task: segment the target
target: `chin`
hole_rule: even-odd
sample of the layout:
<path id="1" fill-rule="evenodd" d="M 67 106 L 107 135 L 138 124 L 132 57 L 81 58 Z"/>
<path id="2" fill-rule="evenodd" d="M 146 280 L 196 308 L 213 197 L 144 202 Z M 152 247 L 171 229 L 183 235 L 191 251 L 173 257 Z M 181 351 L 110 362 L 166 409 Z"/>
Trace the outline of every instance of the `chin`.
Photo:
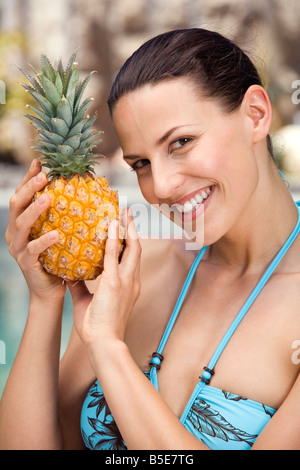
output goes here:
<path id="1" fill-rule="evenodd" d="M 222 229 L 222 225 L 221 222 L 217 224 L 210 227 L 205 227 L 204 234 L 204 245 L 207 246 L 211 245 L 217 242 L 222 238 L 224 237 L 226 233 L 226 229 Z"/>

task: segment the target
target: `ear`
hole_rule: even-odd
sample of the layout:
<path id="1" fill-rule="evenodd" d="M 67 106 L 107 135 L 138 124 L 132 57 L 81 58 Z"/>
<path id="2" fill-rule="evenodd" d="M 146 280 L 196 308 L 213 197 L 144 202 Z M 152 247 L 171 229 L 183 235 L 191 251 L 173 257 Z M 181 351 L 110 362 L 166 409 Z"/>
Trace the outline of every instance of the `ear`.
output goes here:
<path id="1" fill-rule="evenodd" d="M 243 109 L 250 121 L 252 129 L 253 143 L 256 143 L 266 138 L 269 133 L 271 125 L 272 119 L 272 108 L 268 94 L 262 86 L 258 85 L 251 85 L 248 89 L 244 96 L 242 104 Z"/>

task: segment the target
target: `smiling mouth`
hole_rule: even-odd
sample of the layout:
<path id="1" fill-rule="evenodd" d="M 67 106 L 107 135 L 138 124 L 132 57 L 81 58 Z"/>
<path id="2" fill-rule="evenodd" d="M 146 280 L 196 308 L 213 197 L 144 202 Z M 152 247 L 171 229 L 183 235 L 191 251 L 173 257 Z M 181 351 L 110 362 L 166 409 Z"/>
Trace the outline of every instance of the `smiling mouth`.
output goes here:
<path id="1" fill-rule="evenodd" d="M 207 199 L 211 193 L 213 189 L 213 186 L 212 186 L 202 189 L 195 193 L 193 195 L 190 199 L 185 200 L 184 204 L 176 203 L 171 207 L 177 209 L 177 211 L 183 214 L 189 214 L 196 210 L 202 206 L 204 206 L 204 204 Z"/>

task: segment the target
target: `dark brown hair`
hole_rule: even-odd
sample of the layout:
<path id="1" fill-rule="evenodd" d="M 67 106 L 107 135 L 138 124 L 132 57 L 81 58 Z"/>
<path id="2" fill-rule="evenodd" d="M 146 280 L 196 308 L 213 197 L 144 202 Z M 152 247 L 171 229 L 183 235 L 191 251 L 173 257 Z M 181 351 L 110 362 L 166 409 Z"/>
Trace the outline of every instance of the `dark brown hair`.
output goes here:
<path id="1" fill-rule="evenodd" d="M 262 81 L 256 68 L 249 58 L 235 43 L 216 32 L 198 28 L 176 30 L 161 34 L 144 43 L 125 63 L 120 70 L 112 87 L 108 101 L 109 109 L 112 114 L 115 105 L 122 96 L 147 84 L 153 85 L 167 79 L 183 77 L 190 77 L 201 91 L 203 97 L 220 101 L 226 111 L 232 112 L 239 107 L 248 88 L 255 84 L 263 86 Z M 273 156 L 271 138 L 267 135 L 267 142 L 269 153 Z"/>

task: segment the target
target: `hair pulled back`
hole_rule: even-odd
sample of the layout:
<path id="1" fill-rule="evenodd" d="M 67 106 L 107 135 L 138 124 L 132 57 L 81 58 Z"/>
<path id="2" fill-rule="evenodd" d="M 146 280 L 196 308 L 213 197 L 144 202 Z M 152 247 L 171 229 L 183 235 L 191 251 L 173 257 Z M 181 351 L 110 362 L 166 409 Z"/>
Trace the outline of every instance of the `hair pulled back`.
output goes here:
<path id="1" fill-rule="evenodd" d="M 235 43 L 216 32 L 200 28 L 193 28 L 166 32 L 155 37 L 146 42 L 128 58 L 120 70 L 112 87 L 108 102 L 111 114 L 119 99 L 124 95 L 148 84 L 154 85 L 164 80 L 183 77 L 190 78 L 199 89 L 204 98 L 217 100 L 227 112 L 232 112 L 239 107 L 248 88 L 252 85 L 258 85 L 263 86 L 262 81 L 256 68 L 249 58 Z M 268 151 L 272 154 L 271 138 L 267 136 Z"/>

